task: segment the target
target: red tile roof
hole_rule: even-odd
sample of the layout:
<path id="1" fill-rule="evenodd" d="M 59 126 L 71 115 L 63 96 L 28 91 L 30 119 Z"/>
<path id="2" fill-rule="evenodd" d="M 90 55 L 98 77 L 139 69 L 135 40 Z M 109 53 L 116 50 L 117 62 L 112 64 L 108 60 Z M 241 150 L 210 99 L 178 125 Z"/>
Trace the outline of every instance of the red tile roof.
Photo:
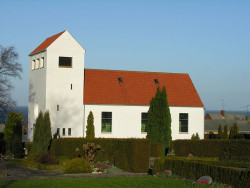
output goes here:
<path id="1" fill-rule="evenodd" d="M 62 31 L 64 32 L 59 33 L 48 38 L 42 43 L 34 50 L 29 54 L 29 56 L 33 55 L 46 49 L 60 36 L 66 31 Z"/>
<path id="2" fill-rule="evenodd" d="M 149 105 L 152 98 L 155 94 L 158 85 L 161 87 L 165 86 L 167 91 L 169 106 L 183 106 L 202 107 L 204 106 L 190 78 L 188 74 L 163 73 L 147 72 L 125 71 L 103 70 L 89 69 L 85 69 L 84 94 L 84 104 L 104 104 L 127 105 Z M 154 79 L 158 79 L 159 84 L 154 83 Z M 120 76 L 122 78 L 122 82 L 117 81 Z"/>

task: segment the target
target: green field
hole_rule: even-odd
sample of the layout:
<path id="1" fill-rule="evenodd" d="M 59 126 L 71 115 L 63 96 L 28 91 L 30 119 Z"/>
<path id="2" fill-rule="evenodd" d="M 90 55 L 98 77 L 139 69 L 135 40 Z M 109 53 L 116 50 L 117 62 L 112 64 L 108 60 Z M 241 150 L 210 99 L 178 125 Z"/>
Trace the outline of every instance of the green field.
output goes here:
<path id="1" fill-rule="evenodd" d="M 91 187 L 89 188 L 95 187 L 100 188 L 107 187 L 112 188 L 123 187 L 132 188 L 136 187 L 141 188 L 141 187 L 146 188 L 150 187 L 155 188 L 160 188 L 164 187 L 173 188 L 187 188 L 202 187 L 200 188 L 212 187 L 207 185 L 193 185 L 189 182 L 177 179 L 173 179 L 161 177 L 155 177 L 150 176 L 146 177 L 114 177 L 92 178 L 81 178 L 47 179 L 42 179 L 44 180 L 38 179 L 29 180 L 7 181 L 0 181 L 0 188 L 7 187 L 15 187 L 19 188 L 28 187 L 33 187 L 37 188 L 42 187 L 42 188 L 55 187 L 63 188 L 64 187 Z M 218 188 L 221 186 L 211 186 L 214 188 Z"/>

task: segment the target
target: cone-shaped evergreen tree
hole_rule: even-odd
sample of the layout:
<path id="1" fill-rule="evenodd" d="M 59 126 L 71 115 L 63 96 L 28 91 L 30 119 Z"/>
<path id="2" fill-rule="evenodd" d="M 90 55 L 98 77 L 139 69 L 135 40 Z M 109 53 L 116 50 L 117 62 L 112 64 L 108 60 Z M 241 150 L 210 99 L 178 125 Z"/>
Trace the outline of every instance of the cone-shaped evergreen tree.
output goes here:
<path id="1" fill-rule="evenodd" d="M 34 133 L 32 146 L 31 151 L 32 153 L 37 152 L 43 151 L 42 150 L 42 143 L 41 145 L 43 135 L 42 131 L 43 121 L 44 117 L 43 119 L 43 114 L 40 110 L 38 117 L 37 116 L 36 121 L 33 127 L 33 129 Z"/>
<path id="2" fill-rule="evenodd" d="M 16 159 L 17 158 L 21 158 L 22 156 L 22 114 L 20 113 L 18 114 L 17 115 L 17 120 L 15 126 L 13 128 L 13 137 L 12 148 L 12 152 Z"/>
<path id="3" fill-rule="evenodd" d="M 222 139 L 222 130 L 221 125 L 219 125 L 218 130 L 218 134 L 217 138 L 220 139 Z"/>
<path id="4" fill-rule="evenodd" d="M 227 125 L 224 125 L 223 139 L 228 139 L 228 130 Z"/>
<path id="5" fill-rule="evenodd" d="M 10 112 L 5 123 L 4 135 L 4 139 L 6 146 L 5 145 L 6 151 L 6 153 L 10 153 L 14 154 L 15 157 L 21 157 L 22 153 L 22 122 L 23 122 L 21 113 L 11 112 Z"/>
<path id="6" fill-rule="evenodd" d="M 32 147 L 31 152 L 45 152 L 47 153 L 49 148 L 52 137 L 51 128 L 50 116 L 48 111 L 47 110 L 44 114 L 40 111 L 39 115 L 38 116 L 34 125 L 34 134 Z"/>
<path id="7" fill-rule="evenodd" d="M 236 121 L 231 128 L 230 130 L 229 139 L 238 139 L 239 135 L 238 126 Z"/>
<path id="8" fill-rule="evenodd" d="M 92 111 L 90 111 L 87 119 L 86 134 L 86 138 L 95 138 L 95 134 L 94 121 L 94 117 Z"/>
<path id="9" fill-rule="evenodd" d="M 44 114 L 43 121 L 43 125 L 41 130 L 43 135 L 42 139 L 41 140 L 41 147 L 43 152 L 48 152 L 52 137 L 51 128 L 50 116 L 48 111 L 47 110 Z"/>
<path id="10" fill-rule="evenodd" d="M 158 86 L 155 96 L 156 97 L 153 97 L 150 103 L 150 107 L 148 111 L 148 115 L 147 134 L 147 138 L 148 138 L 154 143 L 161 143 L 162 145 L 162 153 L 164 156 L 166 149 L 170 147 L 170 143 L 172 139 L 171 134 L 171 116 L 167 98 L 166 90 L 164 86 L 162 90 L 162 92 Z"/>

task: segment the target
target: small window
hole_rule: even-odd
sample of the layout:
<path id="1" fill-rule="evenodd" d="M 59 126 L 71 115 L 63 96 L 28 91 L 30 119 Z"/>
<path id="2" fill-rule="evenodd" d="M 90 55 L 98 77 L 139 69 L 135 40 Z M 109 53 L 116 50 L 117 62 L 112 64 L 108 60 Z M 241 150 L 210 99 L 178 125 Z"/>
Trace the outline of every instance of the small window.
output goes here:
<path id="1" fill-rule="evenodd" d="M 141 113 L 141 132 L 147 132 L 146 128 L 147 126 L 147 113 Z"/>
<path id="2" fill-rule="evenodd" d="M 73 85 L 71 83 L 71 91 L 73 89 Z"/>
<path id="3" fill-rule="evenodd" d="M 43 68 L 44 66 L 44 57 L 40 58 L 40 68 Z"/>
<path id="4" fill-rule="evenodd" d="M 180 113 L 179 116 L 179 132 L 188 132 L 188 113 Z"/>
<path id="5" fill-rule="evenodd" d="M 65 128 L 63 128 L 63 136 L 65 136 Z"/>
<path id="6" fill-rule="evenodd" d="M 60 128 L 57 128 L 57 135 L 60 135 Z"/>
<path id="7" fill-rule="evenodd" d="M 31 64 L 31 69 L 34 70 L 35 68 L 35 60 L 33 60 Z"/>
<path id="8" fill-rule="evenodd" d="M 102 123 L 101 132 L 112 132 L 112 112 L 102 112 Z"/>
<path id="9" fill-rule="evenodd" d="M 36 61 L 35 69 L 39 69 L 39 66 L 40 62 L 38 58 Z"/>
<path id="10" fill-rule="evenodd" d="M 59 105 L 57 105 L 57 111 L 59 111 Z"/>
<path id="11" fill-rule="evenodd" d="M 71 128 L 68 128 L 68 136 L 71 136 Z"/>
<path id="12" fill-rule="evenodd" d="M 72 57 L 59 57 L 59 67 L 66 68 L 71 68 L 72 66 Z"/>

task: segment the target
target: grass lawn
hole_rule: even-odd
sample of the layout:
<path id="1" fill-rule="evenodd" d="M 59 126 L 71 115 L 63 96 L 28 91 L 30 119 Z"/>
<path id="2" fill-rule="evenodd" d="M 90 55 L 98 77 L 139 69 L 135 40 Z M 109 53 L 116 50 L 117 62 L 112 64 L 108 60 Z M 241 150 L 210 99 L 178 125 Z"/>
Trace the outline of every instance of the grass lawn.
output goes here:
<path id="1" fill-rule="evenodd" d="M 195 186 L 188 182 L 183 180 L 166 178 L 162 177 L 154 177 L 151 176 L 147 177 L 119 177 L 97 178 L 77 178 L 55 179 L 46 179 L 40 180 L 36 179 L 30 180 L 6 181 L 0 181 L 0 188 L 7 187 L 15 187 L 19 188 L 26 187 L 33 187 L 37 188 L 42 187 L 42 188 L 53 187 L 57 187 L 61 188 L 66 187 L 95 187 L 100 188 L 107 187 L 111 188 L 124 187 L 132 188 L 136 187 L 145 188 L 149 187 L 160 188 L 164 187 L 173 188 L 190 188 L 199 187 L 201 188 L 212 187 L 207 185 L 196 184 Z M 214 188 L 219 188 L 222 186 L 211 186 Z"/>

